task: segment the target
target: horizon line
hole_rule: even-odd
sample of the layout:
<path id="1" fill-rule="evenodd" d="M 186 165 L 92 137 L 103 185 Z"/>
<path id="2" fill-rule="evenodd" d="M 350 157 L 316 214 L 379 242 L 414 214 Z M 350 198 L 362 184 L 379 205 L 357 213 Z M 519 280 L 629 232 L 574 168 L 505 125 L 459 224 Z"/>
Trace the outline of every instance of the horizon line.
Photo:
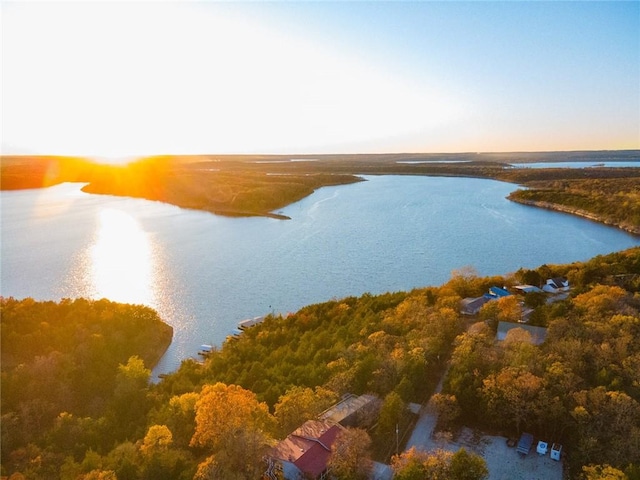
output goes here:
<path id="1" fill-rule="evenodd" d="M 85 154 L 43 153 L 0 153 L 0 158 L 7 157 L 52 157 L 75 158 L 137 158 L 192 156 L 210 156 L 214 155 L 225 156 L 330 156 L 340 155 L 343 156 L 380 155 L 461 155 L 524 154 L 567 153 L 598 152 L 640 152 L 640 148 L 623 148 L 617 149 L 605 148 L 603 149 L 579 149 L 557 150 L 524 150 L 502 151 L 447 151 L 431 152 L 427 151 L 421 152 L 397 151 L 399 152 L 372 152 L 350 153 L 337 151 L 330 153 L 299 152 L 289 153 L 223 153 L 219 152 L 185 153 L 166 153 L 132 154 L 115 155 Z"/>

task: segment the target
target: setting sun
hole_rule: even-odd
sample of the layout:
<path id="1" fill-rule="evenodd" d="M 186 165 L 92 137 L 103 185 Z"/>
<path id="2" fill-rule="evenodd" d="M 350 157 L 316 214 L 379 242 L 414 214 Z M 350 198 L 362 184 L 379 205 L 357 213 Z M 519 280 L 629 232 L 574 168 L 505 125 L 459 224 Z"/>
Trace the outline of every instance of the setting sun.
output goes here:
<path id="1" fill-rule="evenodd" d="M 137 156 L 91 156 L 90 160 L 100 164 L 117 165 L 125 165 L 136 161 L 141 158 Z"/>

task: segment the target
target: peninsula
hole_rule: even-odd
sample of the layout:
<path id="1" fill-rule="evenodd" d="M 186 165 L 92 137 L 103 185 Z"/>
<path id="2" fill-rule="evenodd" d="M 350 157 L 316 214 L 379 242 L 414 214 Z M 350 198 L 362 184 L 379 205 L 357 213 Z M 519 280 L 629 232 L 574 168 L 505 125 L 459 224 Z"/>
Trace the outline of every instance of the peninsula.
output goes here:
<path id="1" fill-rule="evenodd" d="M 1 159 L 1 189 L 41 188 L 64 182 L 85 182 L 84 192 L 143 198 L 227 216 L 264 216 L 286 219 L 278 210 L 307 196 L 320 187 L 353 183 L 363 180 L 359 175 L 404 175 L 459 176 L 496 179 L 524 186 L 507 197 L 513 201 L 578 215 L 621 228 L 635 234 L 640 234 L 640 167 L 603 167 L 603 162 L 637 161 L 640 157 L 639 150 L 622 151 L 426 154 L 299 155 L 210 155 L 149 157 L 124 165 L 101 164 L 80 158 L 58 157 L 6 156 Z M 586 168 L 513 168 L 513 164 L 537 162 L 566 162 L 587 160 L 597 166 Z"/>

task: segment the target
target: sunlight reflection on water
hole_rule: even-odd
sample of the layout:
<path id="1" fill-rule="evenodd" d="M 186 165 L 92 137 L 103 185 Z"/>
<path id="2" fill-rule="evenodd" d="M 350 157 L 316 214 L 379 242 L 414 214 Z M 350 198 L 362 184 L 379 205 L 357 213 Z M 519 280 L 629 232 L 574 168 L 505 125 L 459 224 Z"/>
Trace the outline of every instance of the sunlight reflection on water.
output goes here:
<path id="1" fill-rule="evenodd" d="M 95 298 L 106 298 L 120 302 L 155 305 L 154 277 L 155 263 L 154 248 L 148 233 L 144 231 L 138 221 L 129 214 L 121 210 L 106 208 L 99 212 L 99 221 L 95 241 L 87 250 L 88 262 L 82 262 L 88 270 L 86 273 L 93 290 L 91 296 Z"/>
<path id="2" fill-rule="evenodd" d="M 144 200 L 80 193 L 81 184 L 64 184 L 42 190 L 2 191 L 0 294 L 19 298 L 54 299 L 83 297 L 149 305 L 174 329 L 174 341 L 154 371 L 161 374 L 176 369 L 182 359 L 196 356 L 201 343 L 220 345 L 241 320 L 270 312 L 293 312 L 305 305 L 367 292 L 374 294 L 444 283 L 452 270 L 471 264 L 483 275 L 501 274 L 546 263 L 566 263 L 640 244 L 638 238 L 609 227 L 564 214 L 514 204 L 505 198 L 514 185 L 480 179 L 380 176 L 350 186 L 327 187 L 282 210 L 291 220 L 283 221 L 265 218 L 227 218 Z"/>

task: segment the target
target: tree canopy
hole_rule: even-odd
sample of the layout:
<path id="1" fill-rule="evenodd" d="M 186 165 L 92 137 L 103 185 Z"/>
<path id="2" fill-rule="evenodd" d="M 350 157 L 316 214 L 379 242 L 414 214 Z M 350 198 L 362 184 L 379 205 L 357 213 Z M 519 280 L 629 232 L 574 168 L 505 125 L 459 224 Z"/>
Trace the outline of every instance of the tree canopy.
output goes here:
<path id="1" fill-rule="evenodd" d="M 149 383 L 149 369 L 170 332 L 153 311 L 143 307 L 85 300 L 54 302 L 2 299 L 2 475 L 35 479 L 116 478 L 120 480 L 155 479 L 181 480 L 218 478 L 233 479 L 255 478 L 264 471 L 263 455 L 268 447 L 307 419 L 315 417 L 344 393 L 374 393 L 384 400 L 373 439 L 395 447 L 395 427 L 407 402 L 424 403 L 451 360 L 443 391 L 435 400 L 447 429 L 463 423 L 513 436 L 525 430 L 552 442 L 562 443 L 573 478 L 596 478 L 620 473 L 638 479 L 640 442 L 640 247 L 566 265 L 548 265 L 502 277 L 480 277 L 471 270 L 458 271 L 445 285 L 402 292 L 344 298 L 308 306 L 286 317 L 273 316 L 217 349 L 201 364 L 187 359 L 178 370 L 156 384 Z M 545 343 L 533 346 L 523 329 L 498 342 L 492 319 L 462 317 L 458 311 L 461 294 L 481 295 L 490 285 L 512 285 L 522 278 L 542 278 L 567 277 L 573 288 L 566 299 L 538 305 L 532 318 L 547 330 Z M 397 478 L 424 478 L 426 469 L 433 478 L 484 478 L 483 463 L 467 452 L 433 454 L 431 459 L 411 450 L 395 457 Z M 355 459 L 370 459 L 368 435 L 355 432 Z M 336 473 L 348 479 L 365 473 L 337 468 Z M 512 304 L 500 305 L 490 316 L 508 312 Z M 345 459 L 352 458 L 350 447 L 342 446 Z"/>

